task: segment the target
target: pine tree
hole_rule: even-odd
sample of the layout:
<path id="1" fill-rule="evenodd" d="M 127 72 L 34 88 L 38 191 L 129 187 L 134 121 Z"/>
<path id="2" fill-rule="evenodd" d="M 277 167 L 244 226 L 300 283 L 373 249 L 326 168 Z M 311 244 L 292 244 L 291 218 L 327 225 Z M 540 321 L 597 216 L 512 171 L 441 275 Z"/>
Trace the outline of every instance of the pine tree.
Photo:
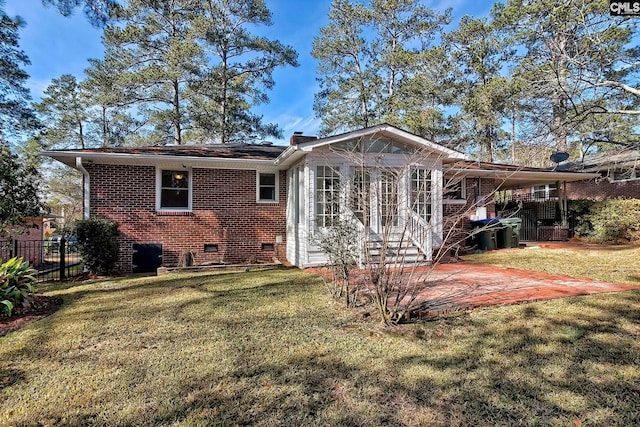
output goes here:
<path id="1" fill-rule="evenodd" d="M 492 10 L 492 15 L 500 26 L 509 31 L 510 41 L 522 54 L 513 73 L 528 83 L 524 97 L 532 114 L 526 115 L 531 127 L 538 131 L 532 137 L 551 139 L 556 150 L 565 151 L 579 138 L 579 127 L 590 115 L 628 109 L 624 107 L 625 97 L 621 96 L 618 84 L 624 83 L 634 70 L 629 64 L 637 63 L 640 51 L 637 47 L 629 47 L 635 30 L 633 21 L 610 16 L 607 0 L 541 1 L 508 0 L 505 4 L 497 3 Z"/>
<path id="2" fill-rule="evenodd" d="M 328 23 L 314 41 L 312 54 L 319 62 L 318 68 L 320 90 L 316 95 L 314 108 L 318 117 L 322 120 L 321 133 L 328 134 L 386 122 L 405 128 L 435 140 L 445 134 L 446 120 L 443 112 L 445 104 L 451 100 L 446 82 L 449 77 L 447 62 L 442 63 L 443 53 L 434 43 L 437 35 L 450 19 L 450 12 L 439 14 L 421 4 L 419 0 L 371 0 L 368 5 L 348 0 L 333 0 Z"/>
<path id="3" fill-rule="evenodd" d="M 9 138 L 14 138 L 37 128 L 39 124 L 36 119 L 35 114 L 30 105 L 31 96 L 28 89 L 25 85 L 29 76 L 21 67 L 30 64 L 29 60 L 25 53 L 19 49 L 19 37 L 18 30 L 24 23 L 20 17 L 12 18 L 7 15 L 4 10 L 4 1 L 0 1 L 0 142 L 5 141 Z"/>
<path id="4" fill-rule="evenodd" d="M 190 86 L 192 93 L 191 113 L 193 114 L 195 127 L 204 138 L 222 143 L 244 141 L 257 138 L 261 139 L 271 136 L 278 138 L 282 137 L 282 132 L 276 124 L 264 124 L 261 117 L 250 112 L 252 106 L 268 102 L 266 91 L 275 85 L 272 75 L 276 68 L 289 65 L 298 67 L 297 54 L 293 48 L 282 44 L 278 41 L 252 35 L 248 30 L 252 27 L 271 25 L 271 14 L 263 0 L 215 0 L 201 3 L 198 15 L 193 25 L 204 33 L 201 43 L 203 49 L 213 60 L 200 73 L 201 78 Z"/>

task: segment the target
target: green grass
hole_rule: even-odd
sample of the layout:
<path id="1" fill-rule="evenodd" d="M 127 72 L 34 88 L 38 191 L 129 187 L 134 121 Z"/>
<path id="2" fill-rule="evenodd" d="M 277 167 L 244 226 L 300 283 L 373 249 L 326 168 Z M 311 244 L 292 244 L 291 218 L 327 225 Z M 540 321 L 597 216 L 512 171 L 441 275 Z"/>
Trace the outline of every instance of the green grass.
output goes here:
<path id="1" fill-rule="evenodd" d="M 51 285 L 46 293 L 64 297 L 64 306 L 55 314 L 0 339 L 0 425 L 151 425 L 374 426 L 385 425 L 416 426 L 577 425 L 640 425 L 640 292 L 610 294 L 480 310 L 436 322 L 384 329 L 375 324 L 359 321 L 327 297 L 321 279 L 296 269 L 275 271 L 209 275 L 200 274 L 109 280 L 77 285 Z"/>
<path id="2" fill-rule="evenodd" d="M 538 247 L 519 249 L 492 251 L 479 254 L 463 256 L 464 262 L 497 266 L 519 268 L 527 270 L 540 271 L 557 274 L 564 274 L 575 277 L 584 277 L 618 283 L 640 285 L 640 246 L 609 246 L 587 245 L 581 249 L 566 248 L 568 249 Z"/>

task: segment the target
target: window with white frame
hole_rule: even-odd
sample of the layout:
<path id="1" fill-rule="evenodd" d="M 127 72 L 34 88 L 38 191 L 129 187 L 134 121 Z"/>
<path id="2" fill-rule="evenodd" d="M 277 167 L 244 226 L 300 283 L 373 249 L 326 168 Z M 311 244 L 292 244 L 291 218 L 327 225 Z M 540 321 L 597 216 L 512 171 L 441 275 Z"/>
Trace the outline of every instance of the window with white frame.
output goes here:
<path id="1" fill-rule="evenodd" d="M 278 173 L 273 173 L 257 172 L 257 202 L 278 202 Z"/>
<path id="2" fill-rule="evenodd" d="M 333 225 L 338 218 L 340 210 L 340 194 L 339 190 L 340 184 L 340 177 L 338 171 L 329 166 L 317 166 L 316 173 L 316 223 L 317 227 L 329 227 Z"/>
<path id="3" fill-rule="evenodd" d="M 458 176 L 452 177 L 443 177 L 443 201 L 466 201 L 466 190 L 465 181 L 464 177 Z"/>
<path id="4" fill-rule="evenodd" d="M 416 214 L 426 222 L 430 221 L 432 212 L 431 209 L 431 171 L 424 169 L 413 169 L 411 177 L 411 200 L 412 208 Z"/>
<path id="5" fill-rule="evenodd" d="M 640 178 L 640 173 L 637 172 L 635 168 L 628 168 L 626 169 L 615 169 L 611 170 L 609 176 L 611 181 L 620 181 L 636 179 Z"/>
<path id="6" fill-rule="evenodd" d="M 556 198 L 558 195 L 557 188 L 556 184 L 546 184 L 544 185 L 532 186 L 532 195 L 535 200 L 548 200 L 552 198 Z"/>
<path id="7" fill-rule="evenodd" d="M 366 170 L 360 168 L 353 171 L 352 182 L 350 194 L 350 207 L 356 216 L 363 224 L 368 225 L 370 224 L 370 190 L 371 180 L 369 172 Z"/>
<path id="8" fill-rule="evenodd" d="M 163 210 L 186 211 L 191 210 L 191 176 L 190 171 L 184 170 L 159 170 L 157 174 L 157 199 L 156 206 L 158 210 Z"/>

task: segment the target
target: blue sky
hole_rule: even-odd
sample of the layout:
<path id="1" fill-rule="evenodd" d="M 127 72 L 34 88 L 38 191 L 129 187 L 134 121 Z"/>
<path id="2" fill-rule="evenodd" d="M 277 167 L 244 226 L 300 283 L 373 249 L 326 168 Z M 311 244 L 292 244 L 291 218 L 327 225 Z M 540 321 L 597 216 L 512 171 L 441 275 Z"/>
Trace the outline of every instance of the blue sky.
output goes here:
<path id="1" fill-rule="evenodd" d="M 295 131 L 302 131 L 306 134 L 315 134 L 320 122 L 314 117 L 313 98 L 317 89 L 315 60 L 310 55 L 313 39 L 327 22 L 331 0 L 265 0 L 273 15 L 273 25 L 266 31 L 267 35 L 295 48 L 299 55 L 300 68 L 289 67 L 277 70 L 274 74 L 276 86 L 269 94 L 271 102 L 254 109 L 257 113 L 262 114 L 267 122 L 274 122 L 284 129 L 284 139 L 275 143 L 287 143 L 289 136 Z M 5 10 L 9 16 L 20 15 L 28 24 L 20 30 L 20 45 L 32 62 L 25 70 L 31 75 L 28 85 L 34 99 L 38 100 L 52 79 L 68 73 L 81 78 L 90 58 L 101 58 L 103 51 L 101 40 L 102 31 L 91 26 L 80 10 L 68 18 L 63 17 L 55 9 L 44 7 L 40 0 L 6 0 Z M 440 10 L 452 7 L 456 18 L 466 14 L 477 16 L 487 13 L 494 1 L 454 0 L 425 1 L 429 7 Z"/>

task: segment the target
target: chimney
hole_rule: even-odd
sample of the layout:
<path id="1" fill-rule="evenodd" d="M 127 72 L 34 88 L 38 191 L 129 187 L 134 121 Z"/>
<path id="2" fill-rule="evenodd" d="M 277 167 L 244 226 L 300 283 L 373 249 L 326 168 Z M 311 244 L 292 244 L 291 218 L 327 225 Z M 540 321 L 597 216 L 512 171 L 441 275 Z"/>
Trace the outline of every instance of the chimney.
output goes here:
<path id="1" fill-rule="evenodd" d="M 290 138 L 290 145 L 298 145 L 298 144 L 310 141 L 316 140 L 319 138 L 316 136 L 307 136 L 303 135 L 303 132 L 297 131 L 293 133 L 293 134 Z"/>

